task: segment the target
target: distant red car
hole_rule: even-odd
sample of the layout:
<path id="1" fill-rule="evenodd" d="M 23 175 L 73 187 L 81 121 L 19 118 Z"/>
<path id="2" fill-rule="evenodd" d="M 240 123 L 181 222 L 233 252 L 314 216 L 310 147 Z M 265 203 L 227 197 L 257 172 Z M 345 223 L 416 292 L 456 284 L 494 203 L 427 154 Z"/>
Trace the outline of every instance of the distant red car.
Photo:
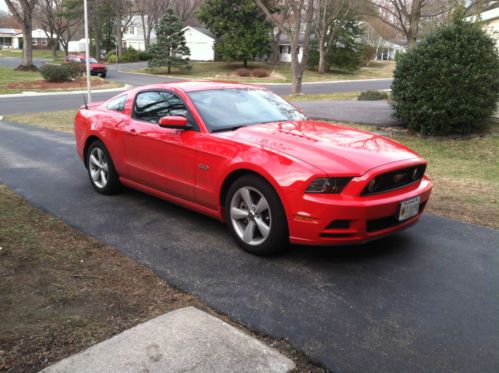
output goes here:
<path id="1" fill-rule="evenodd" d="M 100 63 L 93 57 L 89 57 L 90 69 L 90 73 L 95 76 L 97 75 L 105 79 L 107 75 L 107 70 L 106 65 Z M 75 54 L 73 55 L 69 55 L 65 57 L 64 62 L 67 63 L 80 63 L 83 69 L 87 68 L 86 67 L 86 55 Z"/>
<path id="2" fill-rule="evenodd" d="M 432 185 L 425 175 L 426 163 L 419 155 L 399 143 L 381 136 L 339 125 L 309 120 L 293 106 L 267 90 L 250 85 L 216 82 L 182 82 L 139 87 L 78 112 L 75 121 L 76 149 L 87 167 L 91 183 L 98 192 L 108 194 L 116 192 L 121 184 L 170 201 L 226 222 L 235 239 L 242 248 L 256 255 L 268 255 L 284 249 L 288 242 L 315 245 L 326 245 L 360 243 L 392 233 L 414 224 L 420 217 L 430 196 Z"/>

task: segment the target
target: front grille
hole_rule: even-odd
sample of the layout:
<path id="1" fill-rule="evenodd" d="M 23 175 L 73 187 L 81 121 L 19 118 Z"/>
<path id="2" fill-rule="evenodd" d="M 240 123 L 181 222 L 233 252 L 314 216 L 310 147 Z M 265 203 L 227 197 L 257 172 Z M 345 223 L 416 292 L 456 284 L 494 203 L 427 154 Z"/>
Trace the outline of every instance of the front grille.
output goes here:
<path id="1" fill-rule="evenodd" d="M 419 165 L 401 169 L 389 172 L 379 175 L 372 179 L 364 189 L 361 195 L 369 195 L 391 191 L 420 181 L 424 175 L 426 167 L 424 163 L 423 165 Z"/>

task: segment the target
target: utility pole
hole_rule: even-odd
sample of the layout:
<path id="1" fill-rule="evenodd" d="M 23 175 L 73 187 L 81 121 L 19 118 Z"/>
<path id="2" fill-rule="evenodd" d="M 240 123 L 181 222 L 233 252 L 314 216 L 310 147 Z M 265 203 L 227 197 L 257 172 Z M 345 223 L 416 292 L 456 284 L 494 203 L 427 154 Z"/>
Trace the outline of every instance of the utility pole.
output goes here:
<path id="1" fill-rule="evenodd" d="M 87 88 L 88 103 L 90 104 L 92 102 L 91 93 L 92 95 L 91 88 L 90 62 L 89 60 L 90 58 L 90 41 L 89 37 L 88 18 L 88 9 L 87 0 L 84 0 L 84 25 L 86 45 L 86 58 L 85 56 L 86 66 Z"/>

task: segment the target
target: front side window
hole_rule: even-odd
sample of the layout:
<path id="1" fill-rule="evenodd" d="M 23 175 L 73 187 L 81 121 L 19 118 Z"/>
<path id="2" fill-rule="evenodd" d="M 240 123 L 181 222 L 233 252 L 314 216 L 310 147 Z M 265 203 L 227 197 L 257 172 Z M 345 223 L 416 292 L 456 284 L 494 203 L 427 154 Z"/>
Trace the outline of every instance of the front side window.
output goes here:
<path id="1" fill-rule="evenodd" d="M 125 95 L 123 95 L 112 100 L 107 104 L 106 108 L 109 110 L 117 111 L 119 112 L 123 112 L 125 107 L 126 99 L 127 101 L 127 96 Z"/>
<path id="2" fill-rule="evenodd" d="M 255 89 L 249 89 L 232 88 L 228 89 L 221 89 L 189 92 L 189 96 L 210 131 L 218 131 L 231 129 L 238 127 L 256 124 L 293 120 L 303 120 L 307 118 L 293 106 L 280 97 L 267 90 Z"/>
<path id="3" fill-rule="evenodd" d="M 134 107 L 133 116 L 136 119 L 153 123 L 159 123 L 160 118 L 167 116 L 183 116 L 187 118 L 189 124 L 196 127 L 194 120 L 182 99 L 173 93 L 165 91 L 148 91 L 139 93 L 136 98 Z"/>

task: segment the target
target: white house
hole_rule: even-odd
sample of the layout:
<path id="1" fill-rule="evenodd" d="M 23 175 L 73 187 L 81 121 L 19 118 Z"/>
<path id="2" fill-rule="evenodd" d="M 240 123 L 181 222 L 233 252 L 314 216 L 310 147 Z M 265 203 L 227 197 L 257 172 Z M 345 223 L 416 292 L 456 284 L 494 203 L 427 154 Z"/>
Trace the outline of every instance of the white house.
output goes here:
<path id="1" fill-rule="evenodd" d="M 282 62 L 291 62 L 291 44 L 286 35 L 282 34 L 281 34 L 279 38 L 279 61 Z M 300 35 L 300 42 L 298 55 L 299 61 L 301 61 L 303 53 L 303 46 L 302 48 L 303 40 L 303 35 Z M 276 30 L 273 31 L 276 32 Z"/>
<path id="2" fill-rule="evenodd" d="M 187 45 L 190 50 L 190 60 L 207 61 L 214 61 L 215 57 L 215 39 L 214 35 L 205 28 L 188 26 L 183 29 Z"/>
<path id="3" fill-rule="evenodd" d="M 0 49 L 4 48 L 8 49 L 13 48 L 13 40 L 19 32 L 20 31 L 15 29 L 9 28 L 0 28 Z"/>
<path id="4" fill-rule="evenodd" d="M 38 49 L 47 49 L 51 47 L 49 45 L 51 37 L 42 29 L 33 29 L 32 32 L 32 42 L 33 48 Z M 18 33 L 12 37 L 12 48 L 17 49 L 22 49 L 23 35 L 22 33 Z M 56 35 L 52 35 L 52 39 L 56 38 Z"/>
<path id="5" fill-rule="evenodd" d="M 209 61 L 213 61 L 215 56 L 214 55 L 215 37 L 206 29 L 198 27 L 187 26 L 183 29 L 187 45 L 191 51 L 190 60 Z M 124 48 L 131 47 L 139 51 L 145 51 L 144 32 L 142 24 L 142 20 L 140 16 L 134 16 L 125 31 L 122 38 Z M 156 35 L 153 29 L 151 33 L 151 44 L 156 43 Z"/>
<path id="6" fill-rule="evenodd" d="M 495 8 L 481 13 L 478 17 L 484 24 L 485 28 L 490 35 L 495 39 L 497 48 L 499 48 L 499 8 Z M 466 18 L 468 20 L 473 21 L 477 18 L 474 16 Z"/>

